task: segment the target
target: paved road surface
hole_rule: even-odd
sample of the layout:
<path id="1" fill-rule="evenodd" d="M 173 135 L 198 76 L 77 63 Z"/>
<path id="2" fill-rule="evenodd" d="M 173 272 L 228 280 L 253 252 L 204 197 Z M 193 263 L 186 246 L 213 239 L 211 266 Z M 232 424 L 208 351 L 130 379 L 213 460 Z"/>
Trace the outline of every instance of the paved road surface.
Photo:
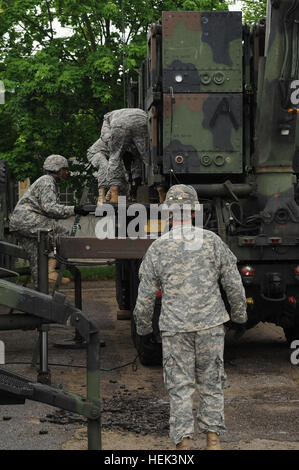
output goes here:
<path id="1" fill-rule="evenodd" d="M 286 346 L 282 329 L 271 324 L 259 324 L 236 342 L 231 332 L 227 336 L 225 358 L 227 381 L 225 392 L 225 408 L 227 431 L 222 441 L 224 449 L 299 449 L 299 392 L 299 367 L 290 364 L 290 351 Z M 160 367 L 144 367 L 138 361 L 134 363 L 136 356 L 130 337 L 130 321 L 116 321 L 116 307 L 114 282 L 104 281 L 84 284 L 83 309 L 98 327 L 106 346 L 101 349 L 101 391 L 103 407 L 103 449 L 111 450 L 122 449 L 168 449 L 171 445 L 168 438 L 168 398 L 163 386 L 162 371 Z M 28 401 L 25 405 L 11 406 L 0 406 L 0 449 L 86 449 L 86 437 L 85 420 L 48 406 Z M 53 383 L 60 384 L 65 389 L 85 396 L 85 369 L 71 367 L 75 365 L 85 365 L 85 352 L 81 350 L 64 350 L 56 348 L 55 343 L 60 339 L 73 338 L 73 329 L 53 326 L 49 334 L 49 363 L 65 364 L 69 367 L 50 366 Z M 31 362 L 32 354 L 37 336 L 36 332 L 0 332 L 0 339 L 6 343 L 6 362 Z M 36 379 L 36 371 L 28 365 L 6 364 L 6 368 Z M 204 448 L 204 438 L 196 432 L 191 448 L 200 449 Z M 68 287 L 64 290 L 70 302 L 73 302 L 73 289 Z M 196 396 L 193 410 L 196 410 Z"/>

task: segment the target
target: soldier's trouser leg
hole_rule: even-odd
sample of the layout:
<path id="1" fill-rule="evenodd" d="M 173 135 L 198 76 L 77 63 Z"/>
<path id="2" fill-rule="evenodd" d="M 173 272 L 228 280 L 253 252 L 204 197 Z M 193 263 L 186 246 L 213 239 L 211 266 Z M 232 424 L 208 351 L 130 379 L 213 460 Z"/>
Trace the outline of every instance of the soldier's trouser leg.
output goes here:
<path id="1" fill-rule="evenodd" d="M 56 242 L 56 237 L 61 236 L 66 236 L 66 237 L 70 236 L 70 231 L 60 223 L 56 220 L 51 220 L 52 230 L 49 234 L 50 244 L 52 250 L 53 250 Z M 54 257 L 54 253 L 50 251 L 49 255 L 49 282 L 53 283 L 57 281 L 58 275 L 56 268 L 58 264 Z M 62 284 L 66 284 L 70 282 L 70 279 L 66 277 L 62 277 L 60 281 Z"/>
<path id="2" fill-rule="evenodd" d="M 138 132 L 134 132 L 133 140 L 134 144 L 137 149 L 141 159 L 145 165 L 149 165 L 149 141 L 147 125 L 140 125 L 138 128 Z"/>
<path id="3" fill-rule="evenodd" d="M 97 174 L 98 186 L 99 188 L 102 187 L 106 189 L 107 187 L 107 175 L 108 165 L 108 161 L 105 156 L 101 154 L 97 154 L 97 166 L 98 170 Z"/>
<path id="4" fill-rule="evenodd" d="M 59 222 L 55 220 L 54 222 L 53 220 L 52 226 L 53 232 L 50 233 L 50 237 L 52 238 L 52 242 L 54 243 L 57 236 L 66 236 L 66 237 L 70 236 L 70 231 L 60 223 Z"/>
<path id="5" fill-rule="evenodd" d="M 22 247 L 25 251 L 28 257 L 30 268 L 32 279 L 36 288 L 38 287 L 38 248 L 37 239 L 23 236 L 19 235 L 17 235 L 17 239 Z"/>
<path id="6" fill-rule="evenodd" d="M 169 437 L 176 445 L 185 437 L 192 437 L 194 431 L 193 402 L 193 396 L 195 389 L 195 349 L 194 345 L 195 339 L 195 333 L 178 333 L 170 336 L 162 334 L 163 360 L 163 370 L 165 386 L 169 394 L 170 404 Z"/>
<path id="7" fill-rule="evenodd" d="M 133 184 L 133 192 L 134 190 L 134 183 L 138 187 L 141 183 L 141 180 L 143 172 L 142 170 L 143 164 L 148 167 L 149 163 L 149 150 L 148 133 L 147 124 L 140 124 L 135 130 L 133 134 L 133 141 L 138 153 L 138 156 L 136 156 L 131 165 L 131 169 Z M 137 193 L 137 187 L 136 191 Z"/>
<path id="8" fill-rule="evenodd" d="M 140 157 L 136 157 L 132 162 L 131 165 L 131 169 L 132 181 L 137 180 L 142 178 L 142 161 Z"/>
<path id="9" fill-rule="evenodd" d="M 225 379 L 223 363 L 224 328 L 220 326 L 206 330 L 188 333 L 178 333 L 170 336 L 162 334 L 164 379 L 170 398 L 170 437 L 176 445 L 185 437 L 192 437 L 194 429 L 193 406 L 193 396 L 197 382 L 200 394 L 198 416 L 199 427 L 202 432 L 212 431 L 222 434 L 225 430 L 223 408 L 224 408 L 223 389 Z"/>
<path id="10" fill-rule="evenodd" d="M 125 180 L 125 170 L 123 161 L 121 157 L 122 153 L 125 148 L 126 140 L 126 130 L 120 127 L 114 127 L 111 132 L 111 136 L 109 144 L 109 150 L 110 154 L 109 159 L 107 173 L 107 184 L 109 187 L 114 186 L 120 186 L 121 182 Z"/>
<path id="11" fill-rule="evenodd" d="M 226 376 L 225 375 L 223 358 L 224 344 L 224 338 L 225 334 L 223 325 L 200 331 L 196 335 L 196 357 L 195 370 L 196 378 L 199 394 L 199 402 L 197 418 L 200 431 L 206 433 L 209 431 L 214 432 L 220 435 L 226 431 L 224 420 L 224 399 L 223 390 Z"/>

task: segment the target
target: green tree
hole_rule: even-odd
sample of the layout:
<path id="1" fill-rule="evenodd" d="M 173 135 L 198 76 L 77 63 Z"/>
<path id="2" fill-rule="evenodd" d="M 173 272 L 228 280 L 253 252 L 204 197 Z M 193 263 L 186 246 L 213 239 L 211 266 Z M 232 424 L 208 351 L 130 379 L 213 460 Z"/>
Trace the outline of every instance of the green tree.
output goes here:
<path id="1" fill-rule="evenodd" d="M 41 174 L 43 161 L 50 153 L 58 153 L 86 164 L 86 150 L 99 136 L 103 115 L 110 110 L 126 106 L 125 97 L 126 76 L 135 74 L 146 54 L 146 35 L 150 24 L 159 20 L 162 10 L 191 10 L 228 9 L 228 2 L 223 0 L 38 0 L 0 0 L 0 80 L 4 81 L 7 92 L 5 105 L 0 105 L 0 158 L 6 159 L 16 179 L 21 180 L 28 176 L 33 180 Z M 78 187 L 82 186 L 82 180 L 87 177 L 81 174 L 77 179 Z M 73 170 L 78 169 L 74 163 Z"/>
<path id="2" fill-rule="evenodd" d="M 266 17 L 266 12 L 267 0 L 245 0 L 241 3 L 243 3 L 242 9 L 243 15 L 243 21 L 250 24 L 255 23 L 256 23 L 261 19 Z"/>

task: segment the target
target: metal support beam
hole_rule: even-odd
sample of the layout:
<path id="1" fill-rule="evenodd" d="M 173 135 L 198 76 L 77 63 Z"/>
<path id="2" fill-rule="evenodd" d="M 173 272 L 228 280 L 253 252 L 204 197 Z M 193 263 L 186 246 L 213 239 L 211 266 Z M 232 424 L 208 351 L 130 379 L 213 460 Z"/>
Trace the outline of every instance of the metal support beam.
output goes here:
<path id="1" fill-rule="evenodd" d="M 199 198 L 204 197 L 212 198 L 215 197 L 226 197 L 234 195 L 240 198 L 245 198 L 250 195 L 255 193 L 256 187 L 254 184 L 233 184 L 228 181 L 222 184 L 194 184 L 192 185 L 198 194 Z"/>
<path id="2" fill-rule="evenodd" d="M 0 242 L 0 252 L 1 254 L 11 256 L 17 258 L 26 259 L 29 257 L 28 256 L 24 250 L 20 247 L 11 243 L 5 242 L 2 239 Z"/>
<path id="3" fill-rule="evenodd" d="M 0 404 L 14 404 L 11 398 L 19 398 L 19 403 L 24 403 L 26 399 L 43 403 L 66 410 L 71 412 L 80 414 L 91 420 L 97 420 L 100 414 L 100 410 L 99 403 L 88 401 L 78 396 L 47 385 L 32 381 L 26 377 L 8 371 L 0 368 Z M 90 450 L 99 450 L 99 445 L 97 448 L 89 449 Z M 11 399 L 11 403 L 7 403 L 7 398 Z"/>
<path id="4" fill-rule="evenodd" d="M 48 250 L 47 252 L 48 244 L 48 231 L 40 230 L 38 233 L 38 291 L 48 295 Z M 51 374 L 48 365 L 48 331 L 49 327 L 46 325 L 42 325 L 39 330 L 40 359 L 40 368 L 38 372 L 38 380 L 40 383 L 49 384 L 51 383 Z"/>
<path id="5" fill-rule="evenodd" d="M 98 331 L 79 309 L 71 305 L 65 303 L 65 295 L 59 292 L 55 292 L 53 297 L 0 279 L 0 304 L 9 307 L 37 316 L 43 323 L 43 328 L 47 327 L 46 322 L 65 324 L 70 316 L 71 325 L 76 328 L 87 344 L 87 400 L 63 392 L 40 383 L 33 386 L 32 383 L 24 386 L 24 394 L 14 385 L 17 374 L 11 374 L 12 387 L 8 387 L 6 378 L 1 383 L 1 374 L 8 375 L 0 369 L 0 390 L 7 390 L 7 396 L 2 397 L 0 392 L 0 401 L 8 399 L 2 403 L 14 403 L 13 398 L 21 400 L 24 395 L 29 399 L 42 402 L 84 415 L 88 418 L 88 450 L 101 450 L 100 393 L 100 343 Z M 42 355 L 44 362 L 41 367 L 45 370 L 47 363 L 47 358 L 44 351 Z M 42 344 L 46 347 L 45 338 Z M 30 382 L 28 378 L 24 381 Z"/>
<path id="6" fill-rule="evenodd" d="M 88 344 L 87 351 L 87 397 L 88 401 L 93 402 L 97 402 L 100 398 L 100 376 L 99 372 L 100 366 L 100 353 L 99 344 L 100 346 L 99 336 L 97 330 L 90 335 L 90 340 Z M 88 448 L 91 450 L 96 450 L 101 447 L 101 415 L 99 415 L 97 419 L 88 419 Z"/>
<path id="7" fill-rule="evenodd" d="M 80 237 L 76 238 L 68 237 L 60 237 L 57 241 L 57 251 L 60 256 L 66 259 L 141 259 L 144 255 L 154 239 L 139 239 L 133 240 L 128 238 L 122 239 L 108 239 L 100 240 L 96 238 L 90 238 Z"/>
<path id="8" fill-rule="evenodd" d="M 44 321 L 37 317 L 31 315 L 15 313 L 16 314 L 0 314 L 0 331 L 8 330 L 6 331 L 15 330 L 35 330 L 41 327 Z"/>

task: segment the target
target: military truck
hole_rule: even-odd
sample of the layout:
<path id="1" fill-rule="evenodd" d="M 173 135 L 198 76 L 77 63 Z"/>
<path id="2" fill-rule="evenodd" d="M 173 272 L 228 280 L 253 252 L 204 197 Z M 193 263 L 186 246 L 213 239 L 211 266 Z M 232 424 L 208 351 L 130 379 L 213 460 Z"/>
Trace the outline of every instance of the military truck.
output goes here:
<path id="1" fill-rule="evenodd" d="M 140 73 L 139 83 L 131 82 L 128 105 L 140 107 L 148 112 L 150 139 L 150 164 L 143 180 L 150 190 L 150 200 L 154 189 L 158 187 L 160 198 L 171 185 L 179 183 L 189 184 L 194 187 L 203 206 L 204 228 L 216 232 L 237 256 L 239 269 L 245 286 L 248 308 L 249 328 L 261 321 L 273 323 L 282 327 L 288 342 L 299 338 L 299 210 L 298 202 L 299 140 L 299 0 L 268 0 L 266 19 L 251 27 L 242 24 L 242 12 L 196 11 L 164 11 L 160 23 L 151 25 L 148 37 L 148 52 Z M 148 349 L 137 334 L 132 318 L 132 335 L 144 363 L 153 363 L 154 354 L 159 348 L 159 333 L 155 325 L 157 345 Z M 131 310 L 136 302 L 138 262 L 131 271 Z"/>

